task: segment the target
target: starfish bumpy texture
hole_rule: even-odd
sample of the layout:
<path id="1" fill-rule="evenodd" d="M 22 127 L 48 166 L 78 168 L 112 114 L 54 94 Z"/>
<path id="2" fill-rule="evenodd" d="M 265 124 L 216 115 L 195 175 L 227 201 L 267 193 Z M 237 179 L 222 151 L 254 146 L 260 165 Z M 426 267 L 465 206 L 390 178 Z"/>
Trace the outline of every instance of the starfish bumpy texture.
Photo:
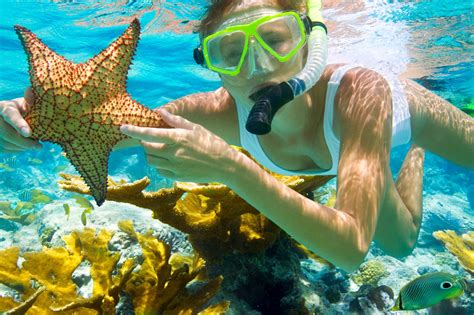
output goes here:
<path id="1" fill-rule="evenodd" d="M 28 58 L 30 80 L 35 99 L 25 118 L 32 130 L 31 138 L 35 140 L 49 141 L 60 145 L 65 152 L 67 157 L 75 167 L 89 187 L 96 202 L 99 206 L 104 202 L 107 190 L 108 157 L 112 149 L 118 142 L 129 137 L 119 131 L 120 124 L 129 124 L 147 127 L 169 127 L 161 118 L 159 114 L 133 100 L 127 93 L 126 88 L 127 74 L 139 39 L 140 31 L 139 21 L 135 19 L 121 36 L 100 53 L 84 63 L 75 64 L 59 55 L 48 47 L 29 30 L 17 25 L 15 29 L 22 43 Z"/>

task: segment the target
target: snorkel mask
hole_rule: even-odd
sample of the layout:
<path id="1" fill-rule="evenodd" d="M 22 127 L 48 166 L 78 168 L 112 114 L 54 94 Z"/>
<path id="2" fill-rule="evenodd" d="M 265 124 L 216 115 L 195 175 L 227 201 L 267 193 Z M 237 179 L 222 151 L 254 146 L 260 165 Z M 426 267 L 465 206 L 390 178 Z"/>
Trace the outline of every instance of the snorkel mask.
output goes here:
<path id="1" fill-rule="evenodd" d="M 310 30 L 309 20 L 295 12 L 281 12 L 271 9 L 261 9 L 253 12 L 253 14 L 242 17 L 229 19 L 214 33 L 204 38 L 202 45 L 202 51 L 199 47 L 194 55 L 199 55 L 203 65 L 209 69 L 224 75 L 235 76 L 240 73 L 246 57 L 249 68 L 249 75 L 256 70 L 256 61 L 260 69 L 271 71 L 276 62 L 287 62 L 294 56 L 305 43 Z"/>
<path id="2" fill-rule="evenodd" d="M 257 72 L 271 72 L 278 66 L 278 62 L 287 62 L 309 41 L 308 59 L 302 71 L 289 81 L 267 87 L 249 96 L 255 103 L 247 118 L 246 129 L 250 132 L 256 134 L 265 134 L 271 131 L 271 123 L 277 110 L 297 96 L 302 94 L 311 88 L 319 79 L 326 63 L 327 55 L 327 31 L 320 14 L 321 0 L 309 0 L 308 5 L 308 16 L 300 15 L 295 12 L 280 12 L 269 9 L 256 10 L 252 15 L 241 18 L 229 19 L 214 33 L 204 38 L 200 47 L 194 49 L 194 58 L 196 62 L 216 72 L 226 75 L 235 76 L 241 73 L 245 58 L 247 57 L 247 79 Z"/>

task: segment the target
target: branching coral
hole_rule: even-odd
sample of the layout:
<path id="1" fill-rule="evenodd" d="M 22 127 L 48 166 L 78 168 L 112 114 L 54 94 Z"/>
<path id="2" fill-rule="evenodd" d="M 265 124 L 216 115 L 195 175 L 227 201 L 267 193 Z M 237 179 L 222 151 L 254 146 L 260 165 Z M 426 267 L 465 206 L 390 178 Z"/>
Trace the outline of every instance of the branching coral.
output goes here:
<path id="1" fill-rule="evenodd" d="M 49 203 L 53 200 L 51 198 L 39 189 L 33 189 L 28 192 L 30 195 L 29 201 L 17 201 L 19 202 L 0 201 L 0 219 L 3 219 L 16 222 L 24 225 L 28 225 L 36 219 L 36 215 L 32 212 L 38 204 L 44 205 Z"/>
<path id="2" fill-rule="evenodd" d="M 62 238 L 66 243 L 76 245 L 75 250 L 82 260 L 87 260 L 90 264 L 90 270 L 93 281 L 93 288 L 92 297 L 88 299 L 77 299 L 65 305 L 52 309 L 55 311 L 61 311 L 72 310 L 80 308 L 87 308 L 98 312 L 113 313 L 118 302 L 120 291 L 125 287 L 125 282 L 129 280 L 131 272 L 135 266 L 133 260 L 129 259 L 125 261 L 119 271 L 117 276 L 111 277 L 114 270 L 120 257 L 120 253 L 111 253 L 108 249 L 108 244 L 113 234 L 106 230 L 101 230 L 97 236 L 94 229 L 87 228 L 80 232 L 76 231 Z"/>
<path id="3" fill-rule="evenodd" d="M 17 202 L 16 205 L 14 203 L 5 201 L 0 201 L 0 219 L 3 219 L 19 223 L 23 225 L 28 225 L 35 220 L 36 216 L 35 214 L 31 213 L 31 211 L 34 207 L 34 204 L 31 202 Z"/>
<path id="4" fill-rule="evenodd" d="M 279 235 L 280 229 L 226 186 L 221 184 L 201 184 L 176 182 L 173 188 L 167 189 L 161 189 L 155 192 L 147 192 L 143 190 L 151 183 L 147 177 L 129 184 L 124 181 L 116 182 L 109 179 L 106 200 L 128 203 L 144 208 L 152 209 L 155 218 L 178 229 L 185 233 L 189 234 L 189 239 L 193 246 L 206 260 L 218 258 L 231 252 L 259 252 L 270 246 Z M 334 176 L 283 176 L 269 172 L 276 178 L 289 187 L 299 192 L 311 191 L 323 185 Z M 58 182 L 64 190 L 85 194 L 91 193 L 79 176 L 60 174 L 65 179 Z"/>
<path id="5" fill-rule="evenodd" d="M 69 301 L 76 298 L 76 286 L 71 280 L 71 276 L 73 272 L 81 262 L 81 258 L 77 250 L 76 244 L 67 244 L 69 248 L 46 248 L 41 252 L 26 253 L 21 256 L 24 260 L 20 268 L 17 264 L 20 257 L 19 252 L 19 248 L 15 247 L 0 251 L 0 282 L 9 287 L 19 292 L 24 302 L 18 302 L 10 298 L 5 298 L 0 301 L 0 312 L 13 308 L 23 310 L 28 306 L 28 314 L 41 314 L 56 302 Z M 36 291 L 37 283 L 41 284 L 47 294 Z M 29 305 L 35 295 L 34 303 Z M 83 314 L 90 314 L 86 312 Z"/>
<path id="6" fill-rule="evenodd" d="M 437 231 L 433 233 L 433 236 L 444 244 L 447 250 L 453 254 L 457 258 L 459 262 L 468 273 L 474 274 L 474 232 L 470 232 L 459 236 L 452 230 L 446 230 L 444 231 Z"/>
<path id="7" fill-rule="evenodd" d="M 42 252 L 26 253 L 21 256 L 24 260 L 21 267 L 16 266 L 20 256 L 18 247 L 0 251 L 0 282 L 19 292 L 22 296 L 23 303 L 10 298 L 0 298 L 0 312 L 8 311 L 14 313 L 41 314 L 55 312 L 66 314 L 115 314 L 115 309 L 122 291 L 126 291 L 131 296 L 136 314 L 165 313 L 194 313 L 202 308 L 219 289 L 222 278 L 218 277 L 207 282 L 197 292 L 189 293 L 185 286 L 203 274 L 204 260 L 195 258 L 192 267 L 181 261 L 178 268 L 174 268 L 170 261 L 169 246 L 155 239 L 150 234 L 142 235 L 134 231 L 130 224 L 122 223 L 122 227 L 128 225 L 127 233 L 141 244 L 144 259 L 139 271 L 133 272 L 136 264 L 132 259 L 126 259 L 115 276 L 112 276 L 120 257 L 120 253 L 113 253 L 108 250 L 108 244 L 112 236 L 111 232 L 102 229 L 96 236 L 96 231 L 91 228 L 62 237 L 66 244 L 66 248 L 44 248 Z M 93 288 L 92 297 L 87 299 L 77 296 L 77 288 L 71 279 L 72 274 L 82 261 L 89 261 Z M 225 312 L 230 304 L 225 301 L 207 309 L 219 312 Z M 39 289 L 35 289 L 35 283 L 42 285 Z"/>
<path id="8" fill-rule="evenodd" d="M 151 233 L 143 235 L 135 233 L 130 227 L 130 223 L 122 223 L 121 227 L 123 231 L 129 234 L 132 238 L 136 238 L 142 247 L 144 260 L 140 270 L 134 273 L 126 286 L 126 291 L 133 299 L 136 314 L 156 314 L 160 313 L 181 314 L 192 314 L 194 310 L 201 308 L 210 298 L 216 294 L 222 281 L 222 277 L 217 277 L 211 280 L 195 292 L 189 293 L 185 286 L 192 281 L 199 278 L 206 278 L 204 269 L 205 261 L 196 255 L 190 264 L 184 262 L 184 258 L 180 259 L 177 255 L 170 261 L 170 248 L 164 243 L 159 241 L 153 237 Z M 214 311 L 224 312 L 229 307 L 229 302 L 225 301 L 213 306 Z"/>

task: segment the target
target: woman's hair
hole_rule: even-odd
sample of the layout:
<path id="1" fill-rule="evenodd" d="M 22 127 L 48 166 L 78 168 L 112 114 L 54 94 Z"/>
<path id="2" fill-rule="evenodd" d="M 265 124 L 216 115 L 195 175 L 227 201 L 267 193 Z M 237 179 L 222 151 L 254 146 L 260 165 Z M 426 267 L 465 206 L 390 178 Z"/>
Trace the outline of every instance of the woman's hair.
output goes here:
<path id="1" fill-rule="evenodd" d="M 210 3 L 199 24 L 195 27 L 194 31 L 199 34 L 201 38 L 202 38 L 210 34 L 215 29 L 221 18 L 224 14 L 228 12 L 234 8 L 238 5 L 240 1 L 234 0 L 209 0 Z M 287 11 L 294 10 L 301 11 L 306 9 L 306 1 L 302 0 L 275 0 L 275 4 L 279 6 L 282 10 Z"/>

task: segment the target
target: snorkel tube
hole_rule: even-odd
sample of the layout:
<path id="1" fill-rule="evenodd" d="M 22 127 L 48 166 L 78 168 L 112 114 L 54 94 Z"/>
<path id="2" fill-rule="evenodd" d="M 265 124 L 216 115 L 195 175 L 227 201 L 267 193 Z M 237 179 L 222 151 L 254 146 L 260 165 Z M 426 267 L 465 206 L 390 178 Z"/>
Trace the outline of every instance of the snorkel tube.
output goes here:
<path id="1" fill-rule="evenodd" d="M 321 13 L 321 8 L 322 4 L 321 0 L 308 0 L 308 17 L 311 22 L 308 43 L 308 52 L 307 61 L 303 69 L 290 80 L 270 87 L 267 87 L 249 96 L 255 103 L 251 110 L 247 119 L 246 126 L 247 131 L 254 134 L 259 135 L 267 134 L 271 129 L 271 125 L 274 115 L 281 107 L 300 95 L 306 92 L 314 86 L 319 79 L 326 65 L 327 59 L 327 47 L 328 43 L 327 34 L 327 29 L 323 21 Z"/>

